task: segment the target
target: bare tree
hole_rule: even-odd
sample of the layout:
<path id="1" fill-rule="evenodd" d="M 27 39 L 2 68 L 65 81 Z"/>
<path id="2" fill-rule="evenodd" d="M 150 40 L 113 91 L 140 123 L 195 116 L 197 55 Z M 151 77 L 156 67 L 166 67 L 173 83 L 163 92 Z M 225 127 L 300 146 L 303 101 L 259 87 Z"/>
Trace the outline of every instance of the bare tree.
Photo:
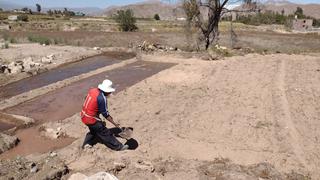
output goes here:
<path id="1" fill-rule="evenodd" d="M 208 49 L 211 44 L 215 44 L 217 42 L 219 34 L 219 22 L 224 12 L 230 12 L 224 7 L 229 3 L 236 3 L 235 1 L 227 0 L 184 0 L 183 3 L 183 8 L 186 14 L 188 23 L 194 22 L 195 26 L 200 30 L 202 35 L 202 39 L 205 43 L 205 49 Z M 244 0 L 245 4 L 253 4 L 252 0 Z M 207 12 L 207 17 L 203 16 L 204 12 Z M 238 2 L 241 0 L 237 1 Z"/>

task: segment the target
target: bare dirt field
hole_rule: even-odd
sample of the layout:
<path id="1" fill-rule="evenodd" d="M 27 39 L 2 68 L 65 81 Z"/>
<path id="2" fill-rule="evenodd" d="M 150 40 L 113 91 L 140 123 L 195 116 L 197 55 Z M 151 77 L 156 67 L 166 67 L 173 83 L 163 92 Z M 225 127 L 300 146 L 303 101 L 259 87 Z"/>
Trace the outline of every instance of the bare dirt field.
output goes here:
<path id="1" fill-rule="evenodd" d="M 101 145 L 85 150 L 80 149 L 87 128 L 81 124 L 78 114 L 64 120 L 44 124 L 45 127 L 55 128 L 60 127 L 66 135 L 77 139 L 70 145 L 57 151 L 57 157 L 63 160 L 70 169 L 72 173 L 79 172 L 90 175 L 100 171 L 106 171 L 114 174 L 121 179 L 212 179 L 216 178 L 229 179 L 309 179 L 295 173 L 300 173 L 315 179 L 319 179 L 320 151 L 319 141 L 320 93 L 320 63 L 319 54 L 307 55 L 288 55 L 284 54 L 266 55 L 250 54 L 250 55 L 227 58 L 223 61 L 204 61 L 197 59 L 182 59 L 169 56 L 145 55 L 141 58 L 148 61 L 177 63 L 177 65 L 161 72 L 134 85 L 118 93 L 109 100 L 110 112 L 121 125 L 134 127 L 134 137 L 139 143 L 139 147 L 134 151 L 114 152 Z M 30 160 L 35 160 L 38 156 L 28 156 Z"/>
<path id="2" fill-rule="evenodd" d="M 29 32 L 20 31 L 7 33 L 8 36 L 16 38 L 18 41 L 27 42 L 27 37 L 31 35 L 35 35 L 48 38 L 59 43 L 76 46 L 103 47 L 135 47 L 142 44 L 144 41 L 176 47 L 180 49 L 189 51 L 191 50 L 195 51 L 197 44 L 197 36 L 195 32 L 192 36 L 186 36 L 185 30 L 183 29 L 178 31 L 160 32 L 105 32 L 97 31 L 99 32 L 77 31 L 72 32 L 54 31 L 27 31 Z M 237 35 L 237 42 L 235 42 L 235 46 L 243 48 L 250 48 L 253 52 L 262 53 L 286 53 L 290 54 L 295 53 L 302 53 L 319 52 L 320 46 L 320 36 L 316 34 L 304 34 L 282 33 L 275 32 L 268 30 L 239 29 L 235 31 Z M 226 26 L 220 35 L 220 44 L 229 47 L 231 46 L 231 41 L 229 29 Z"/>

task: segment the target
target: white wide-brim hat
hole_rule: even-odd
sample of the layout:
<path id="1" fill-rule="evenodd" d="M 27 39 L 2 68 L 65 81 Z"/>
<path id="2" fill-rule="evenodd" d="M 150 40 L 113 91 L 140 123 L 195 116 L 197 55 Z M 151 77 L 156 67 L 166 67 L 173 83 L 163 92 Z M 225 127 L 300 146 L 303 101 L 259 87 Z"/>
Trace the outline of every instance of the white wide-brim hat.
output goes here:
<path id="1" fill-rule="evenodd" d="M 115 88 L 112 87 L 112 83 L 113 85 L 112 81 L 111 81 L 107 79 L 105 80 L 100 84 L 98 85 L 98 89 L 102 90 L 102 91 L 107 93 L 111 93 L 115 91 Z"/>

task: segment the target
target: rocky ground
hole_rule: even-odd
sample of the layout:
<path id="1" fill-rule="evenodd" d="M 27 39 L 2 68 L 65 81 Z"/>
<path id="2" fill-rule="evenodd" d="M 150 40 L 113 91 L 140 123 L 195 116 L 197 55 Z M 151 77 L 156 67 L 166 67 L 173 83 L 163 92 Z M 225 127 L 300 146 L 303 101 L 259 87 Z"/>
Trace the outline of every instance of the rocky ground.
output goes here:
<path id="1" fill-rule="evenodd" d="M 0 154 L 14 147 L 18 144 L 19 140 L 19 139 L 13 136 L 10 136 L 6 134 L 0 133 Z"/>
<path id="2" fill-rule="evenodd" d="M 112 151 L 100 144 L 88 149 L 82 150 L 80 148 L 87 129 L 81 122 L 78 113 L 67 119 L 45 124 L 43 128 L 59 129 L 65 135 L 76 138 L 74 142 L 66 147 L 54 152 L 54 158 L 62 160 L 63 164 L 67 166 L 69 173 L 61 178 L 68 179 L 72 173 L 80 173 L 89 176 L 101 171 L 113 174 L 120 179 L 278 179 L 319 179 L 320 149 L 319 143 L 320 91 L 320 63 L 319 54 L 309 55 L 290 55 L 280 54 L 263 56 L 251 53 L 251 55 L 232 57 L 217 61 L 205 61 L 193 58 L 185 59 L 170 56 L 144 55 L 140 58 L 144 60 L 162 62 L 174 62 L 178 65 L 161 72 L 113 96 L 109 100 L 110 112 L 116 120 L 124 126 L 134 127 L 134 137 L 139 143 L 139 147 L 135 150 L 119 152 Z M 27 171 L 32 162 L 38 165 L 40 173 L 45 157 L 51 158 L 52 152 L 41 156 L 31 155 L 26 157 Z M 15 164 L 15 160 L 3 161 L 1 168 L 1 176 L 7 178 L 20 175 L 12 175 L 4 166 Z M 26 173 L 23 178 L 37 177 L 38 173 Z"/>
<path id="3" fill-rule="evenodd" d="M 7 49 L 2 49 L 0 52 L 0 86 L 23 78 L 29 76 L 35 75 L 39 73 L 43 72 L 58 66 L 62 64 L 74 61 L 79 60 L 85 57 L 92 56 L 101 52 L 100 50 L 92 48 L 81 47 L 63 46 L 45 46 L 38 44 L 10 44 L 10 47 Z"/>

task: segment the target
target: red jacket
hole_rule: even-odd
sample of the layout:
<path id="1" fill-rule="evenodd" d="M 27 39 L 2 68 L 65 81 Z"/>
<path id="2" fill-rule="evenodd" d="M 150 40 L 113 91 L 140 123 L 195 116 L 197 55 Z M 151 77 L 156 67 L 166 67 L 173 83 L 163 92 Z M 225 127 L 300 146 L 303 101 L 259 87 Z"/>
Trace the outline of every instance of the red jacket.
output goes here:
<path id="1" fill-rule="evenodd" d="M 87 96 L 82 108 L 82 110 L 80 114 L 81 116 L 82 122 L 87 125 L 94 124 L 95 124 L 97 120 L 101 121 L 99 117 L 99 114 L 102 114 L 106 119 L 109 115 L 109 113 L 107 107 L 107 100 L 102 91 L 101 91 L 97 88 L 92 88 L 94 89 L 90 89 Z"/>

